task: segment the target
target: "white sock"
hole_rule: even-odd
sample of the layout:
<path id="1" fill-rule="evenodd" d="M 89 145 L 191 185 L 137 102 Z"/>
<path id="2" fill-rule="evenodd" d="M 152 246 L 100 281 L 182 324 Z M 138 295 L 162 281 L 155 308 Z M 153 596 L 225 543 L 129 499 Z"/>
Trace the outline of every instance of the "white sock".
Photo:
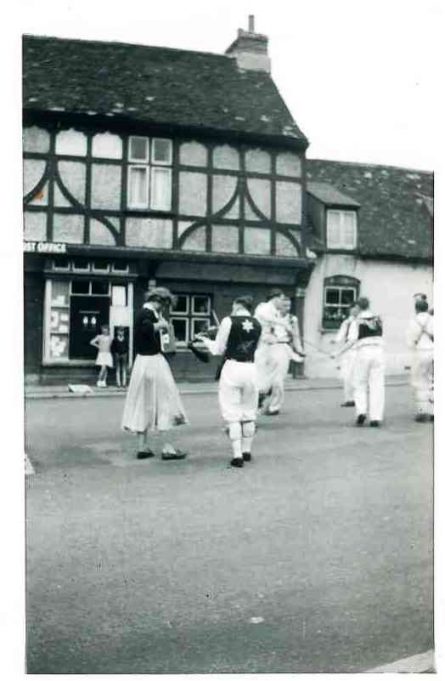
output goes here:
<path id="1" fill-rule="evenodd" d="M 233 452 L 233 457 L 236 458 L 242 458 L 242 447 L 241 445 L 242 441 L 241 439 L 231 440 Z"/>
<path id="2" fill-rule="evenodd" d="M 243 437 L 241 443 L 242 441 L 242 452 L 245 453 L 251 453 L 252 444 L 253 440 L 253 437 Z"/>

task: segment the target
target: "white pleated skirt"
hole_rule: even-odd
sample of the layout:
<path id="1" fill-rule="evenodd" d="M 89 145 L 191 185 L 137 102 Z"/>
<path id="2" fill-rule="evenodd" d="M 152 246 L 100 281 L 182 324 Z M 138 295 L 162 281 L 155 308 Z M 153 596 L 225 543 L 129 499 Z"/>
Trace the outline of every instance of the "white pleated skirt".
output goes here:
<path id="1" fill-rule="evenodd" d="M 166 431 L 174 427 L 188 422 L 182 402 L 168 362 L 162 354 L 155 355 L 137 355 L 133 366 L 122 419 L 122 429 L 134 432 L 142 432 L 146 430 L 159 431 Z"/>

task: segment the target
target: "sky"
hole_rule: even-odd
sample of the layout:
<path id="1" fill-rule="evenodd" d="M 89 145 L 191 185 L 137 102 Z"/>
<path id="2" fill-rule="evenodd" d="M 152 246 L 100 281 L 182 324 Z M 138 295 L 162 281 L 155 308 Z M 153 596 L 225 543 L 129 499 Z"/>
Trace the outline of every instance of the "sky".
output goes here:
<path id="1" fill-rule="evenodd" d="M 444 3 L 440 0 L 258 0 L 127 0 L 119 3 L 114 0 L 22 0 L 21 32 L 64 37 L 120 41 L 223 53 L 236 36 L 237 28 L 247 29 L 249 13 L 254 15 L 256 31 L 268 35 L 273 77 L 298 125 L 310 140 L 308 157 L 397 165 L 428 170 L 434 170 L 436 158 L 435 126 L 439 123 L 436 111 L 439 72 L 437 47 L 444 13 Z"/>

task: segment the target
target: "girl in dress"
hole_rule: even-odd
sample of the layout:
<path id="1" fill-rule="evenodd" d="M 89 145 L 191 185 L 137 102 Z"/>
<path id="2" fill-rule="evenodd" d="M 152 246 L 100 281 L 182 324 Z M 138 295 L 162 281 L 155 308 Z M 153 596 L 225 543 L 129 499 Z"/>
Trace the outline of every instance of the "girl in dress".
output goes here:
<path id="1" fill-rule="evenodd" d="M 90 344 L 98 349 L 98 352 L 95 364 L 100 367 L 97 383 L 97 387 L 106 387 L 106 383 L 108 368 L 113 368 L 113 363 L 111 351 L 112 338 L 111 338 L 108 325 L 101 325 L 101 333 L 91 340 Z"/>
<path id="2" fill-rule="evenodd" d="M 175 426 L 187 423 L 187 419 L 180 396 L 168 363 L 162 351 L 161 334 L 168 334 L 169 324 L 162 316 L 162 308 L 173 299 L 167 288 L 157 287 L 146 293 L 146 301 L 135 320 L 134 346 L 136 358 L 133 366 L 122 419 L 122 428 L 138 435 L 137 456 L 138 460 L 155 456 L 153 450 L 148 441 L 149 433 L 163 433 Z M 187 455 L 163 439 L 162 459 L 183 459 Z"/>

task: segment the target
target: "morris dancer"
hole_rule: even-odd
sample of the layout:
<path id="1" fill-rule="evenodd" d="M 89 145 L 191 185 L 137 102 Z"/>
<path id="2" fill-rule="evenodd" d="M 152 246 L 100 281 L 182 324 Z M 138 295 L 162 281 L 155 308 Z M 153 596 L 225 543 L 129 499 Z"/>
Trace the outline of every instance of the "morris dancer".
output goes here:
<path id="1" fill-rule="evenodd" d="M 267 404 L 264 413 L 268 415 L 275 415 L 279 414 L 284 403 L 284 383 L 289 370 L 289 365 L 291 360 L 301 363 L 303 361 L 304 353 L 301 343 L 298 320 L 296 316 L 290 314 L 291 302 L 290 297 L 282 295 L 279 303 L 280 321 L 285 322 L 285 326 L 278 324 L 274 324 L 272 332 L 276 338 L 276 343 L 270 345 L 269 352 L 273 369 L 271 372 L 271 393 L 270 398 L 266 400 Z"/>
<path id="2" fill-rule="evenodd" d="M 369 299 L 362 297 L 356 301 L 360 311 L 356 319 L 357 323 L 352 326 L 349 341 L 337 355 L 332 355 L 334 358 L 349 350 L 352 346 L 356 347 L 357 356 L 356 358 L 354 383 L 355 387 L 354 393 L 356 412 L 357 416 L 356 421 L 356 426 L 362 426 L 369 415 L 370 427 L 379 427 L 383 419 L 385 391 L 384 380 L 383 327 L 380 317 L 374 314 L 369 308 Z"/>
<path id="3" fill-rule="evenodd" d="M 256 308 L 254 316 L 260 322 L 262 329 L 262 335 L 255 356 L 255 363 L 258 377 L 259 399 L 259 406 L 261 408 L 267 396 L 271 396 L 274 376 L 278 369 L 276 360 L 271 351 L 271 347 L 277 343 L 277 337 L 275 333 L 275 329 L 280 326 L 284 329 L 287 325 L 286 321 L 282 319 L 280 308 L 285 295 L 281 289 L 272 289 L 265 302 L 260 303 Z"/>
<path id="4" fill-rule="evenodd" d="M 413 350 L 413 356 L 411 374 L 411 384 L 414 390 L 416 409 L 415 421 L 419 422 L 434 421 L 433 374 L 434 346 L 434 316 L 428 310 L 428 303 L 426 298 L 416 298 L 415 306 L 416 318 L 411 321 L 407 331 L 407 340 L 409 345 Z"/>
<path id="5" fill-rule="evenodd" d="M 354 394 L 354 370 L 357 352 L 354 344 L 350 349 L 343 353 L 342 357 L 341 366 L 343 384 L 344 400 L 341 407 L 355 407 Z M 351 339 L 352 335 L 352 328 L 360 311 L 359 307 L 355 304 L 350 309 L 348 318 L 343 321 L 335 338 L 335 343 L 340 344 L 348 343 Z"/>
<path id="6" fill-rule="evenodd" d="M 122 419 L 122 428 L 138 434 L 138 446 L 137 459 L 153 458 L 154 453 L 148 442 L 148 431 L 157 432 L 165 432 L 188 421 L 173 377 L 168 363 L 161 351 L 161 334 L 169 330 L 169 324 L 162 316 L 163 305 L 170 303 L 173 297 L 169 290 L 160 286 L 146 293 L 146 301 L 136 318 L 134 344 L 136 356 L 132 371 Z M 164 442 L 161 457 L 166 460 L 185 458 L 186 454 L 174 448 L 170 443 Z"/>
<path id="7" fill-rule="evenodd" d="M 222 416 L 227 423 L 229 436 L 232 445 L 233 455 L 230 465 L 239 468 L 252 459 L 251 449 L 254 436 L 258 400 L 257 377 L 254 356 L 261 333 L 261 325 L 251 314 L 254 300 L 249 296 L 240 296 L 233 301 L 231 316 L 223 318 L 214 341 L 203 334 L 199 334 L 195 337 L 204 343 L 212 355 L 223 355 L 225 360 L 222 369 L 219 382 L 219 403 Z"/>

